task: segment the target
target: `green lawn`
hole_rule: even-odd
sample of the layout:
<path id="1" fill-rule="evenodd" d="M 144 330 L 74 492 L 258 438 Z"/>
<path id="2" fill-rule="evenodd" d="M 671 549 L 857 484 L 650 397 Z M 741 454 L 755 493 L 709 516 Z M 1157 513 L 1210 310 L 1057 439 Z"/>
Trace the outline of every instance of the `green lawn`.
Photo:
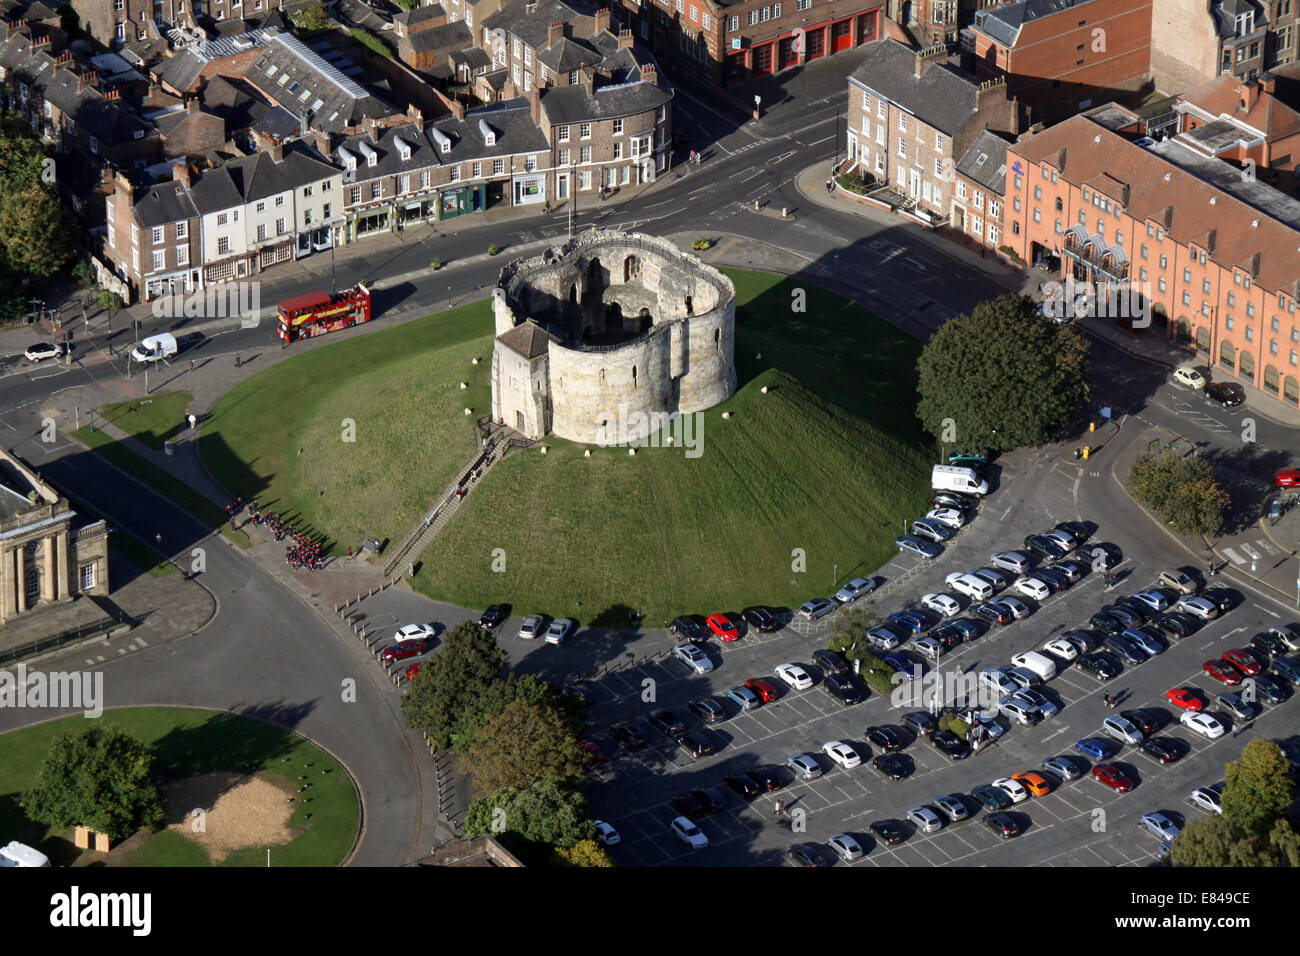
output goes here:
<path id="1" fill-rule="evenodd" d="M 163 450 L 164 442 L 176 439 L 185 428 L 184 418 L 193 400 L 191 394 L 182 390 L 158 394 L 144 399 L 135 399 L 103 406 L 97 410 L 101 418 L 132 435 L 156 450 Z"/>
<path id="2" fill-rule="evenodd" d="M 100 720 L 120 728 L 153 748 L 160 784 L 215 771 L 260 772 L 296 787 L 298 773 L 310 772 L 312 802 L 297 802 L 288 826 L 298 835 L 290 842 L 270 848 L 273 866 L 336 866 L 352 847 L 359 827 L 360 810 L 353 782 L 338 762 L 304 738 L 262 722 L 222 712 L 185 708 L 148 707 L 104 711 Z M 17 803 L 20 794 L 33 785 L 52 740 L 61 732 L 84 725 L 85 717 L 75 716 L 0 735 L 0 833 L 39 848 L 57 865 L 70 864 L 79 854 L 68 833 L 28 821 Z M 164 830 L 151 835 L 122 862 L 131 865 L 208 865 L 206 853 L 195 843 L 181 835 Z M 221 865 L 266 865 L 266 847 L 256 847 L 230 854 Z"/>

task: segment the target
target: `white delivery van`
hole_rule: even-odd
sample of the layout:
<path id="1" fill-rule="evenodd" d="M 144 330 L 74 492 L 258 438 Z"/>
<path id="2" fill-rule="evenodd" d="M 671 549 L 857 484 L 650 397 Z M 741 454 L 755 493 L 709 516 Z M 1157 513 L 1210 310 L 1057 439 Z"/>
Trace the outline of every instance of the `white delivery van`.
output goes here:
<path id="1" fill-rule="evenodd" d="M 982 496 L 988 493 L 988 483 L 980 478 L 972 468 L 952 465 L 934 465 L 932 473 L 932 487 L 937 490 L 952 491 Z"/>
<path id="2" fill-rule="evenodd" d="M 6 846 L 0 848 L 0 867 L 50 867 L 51 863 L 47 856 L 31 847 L 13 840 Z"/>
<path id="3" fill-rule="evenodd" d="M 138 362 L 154 362 L 175 355 L 178 350 L 178 344 L 173 334 L 164 332 L 149 336 L 141 340 L 138 346 L 132 351 L 131 358 Z"/>
<path id="4" fill-rule="evenodd" d="M 1056 664 L 1045 655 L 1036 651 L 1028 651 L 1012 655 L 1011 662 L 1014 666 L 1024 668 L 1036 674 L 1044 681 L 1050 680 L 1056 676 Z"/>

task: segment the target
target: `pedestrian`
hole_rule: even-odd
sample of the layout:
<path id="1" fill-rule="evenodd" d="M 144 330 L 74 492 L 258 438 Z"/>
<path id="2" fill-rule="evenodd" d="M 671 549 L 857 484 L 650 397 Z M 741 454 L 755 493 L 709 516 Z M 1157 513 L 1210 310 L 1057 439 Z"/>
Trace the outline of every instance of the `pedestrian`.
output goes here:
<path id="1" fill-rule="evenodd" d="M 189 363 L 189 370 L 191 373 L 195 371 L 194 360 L 190 358 Z"/>
<path id="2" fill-rule="evenodd" d="M 774 816 L 779 817 L 782 813 L 784 811 L 784 807 L 781 801 L 778 799 L 774 804 Z"/>
<path id="3" fill-rule="evenodd" d="M 833 179 L 828 179 L 826 183 L 826 188 L 828 193 L 832 193 L 834 188 Z"/>
<path id="4" fill-rule="evenodd" d="M 196 416 L 192 412 L 188 416 L 188 421 L 190 429 L 193 430 L 195 429 L 197 424 L 197 420 Z"/>
<path id="5" fill-rule="evenodd" d="M 238 368 L 241 366 L 241 358 L 239 353 L 236 353 L 235 360 L 235 367 Z"/>
<path id="6" fill-rule="evenodd" d="M 348 548 L 347 558 L 350 560 L 353 556 L 353 549 L 350 545 Z"/>
<path id="7" fill-rule="evenodd" d="M 1110 706 L 1111 700 L 1109 692 L 1103 692 L 1103 703 L 1108 707 Z"/>

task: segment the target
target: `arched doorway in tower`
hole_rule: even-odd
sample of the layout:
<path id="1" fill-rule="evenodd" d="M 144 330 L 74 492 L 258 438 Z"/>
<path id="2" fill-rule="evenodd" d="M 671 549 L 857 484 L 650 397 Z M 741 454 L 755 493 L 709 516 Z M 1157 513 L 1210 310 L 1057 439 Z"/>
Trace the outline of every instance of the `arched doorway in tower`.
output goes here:
<path id="1" fill-rule="evenodd" d="M 624 259 L 623 281 L 627 282 L 640 277 L 641 265 L 638 256 L 630 254 Z"/>

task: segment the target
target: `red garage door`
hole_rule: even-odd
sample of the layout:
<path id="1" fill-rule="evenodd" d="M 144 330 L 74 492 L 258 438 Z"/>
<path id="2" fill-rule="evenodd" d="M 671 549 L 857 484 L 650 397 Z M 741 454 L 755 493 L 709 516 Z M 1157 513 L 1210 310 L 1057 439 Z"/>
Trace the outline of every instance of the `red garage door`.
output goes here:
<path id="1" fill-rule="evenodd" d="M 853 20 L 846 20 L 832 24 L 832 40 L 831 53 L 839 52 L 851 48 L 853 44 L 852 30 Z"/>
<path id="2" fill-rule="evenodd" d="M 879 10 L 874 10 L 857 17 L 858 39 L 858 46 L 873 41 L 877 38 L 878 18 Z"/>
<path id="3" fill-rule="evenodd" d="M 825 53 L 825 35 L 824 28 L 814 30 L 806 34 L 804 41 L 807 48 L 805 59 L 810 60 L 823 56 Z"/>
<path id="4" fill-rule="evenodd" d="M 757 74 L 771 73 L 773 68 L 772 44 L 771 43 L 753 48 L 752 54 L 753 72 Z"/>
<path id="5" fill-rule="evenodd" d="M 748 70 L 746 64 L 747 52 L 732 53 L 726 57 L 724 79 L 727 83 L 740 81 L 748 78 Z"/>
<path id="6" fill-rule="evenodd" d="M 793 37 L 787 37 L 778 41 L 778 69 L 784 69 L 798 63 L 798 55 L 795 51 L 794 47 L 795 45 Z"/>

